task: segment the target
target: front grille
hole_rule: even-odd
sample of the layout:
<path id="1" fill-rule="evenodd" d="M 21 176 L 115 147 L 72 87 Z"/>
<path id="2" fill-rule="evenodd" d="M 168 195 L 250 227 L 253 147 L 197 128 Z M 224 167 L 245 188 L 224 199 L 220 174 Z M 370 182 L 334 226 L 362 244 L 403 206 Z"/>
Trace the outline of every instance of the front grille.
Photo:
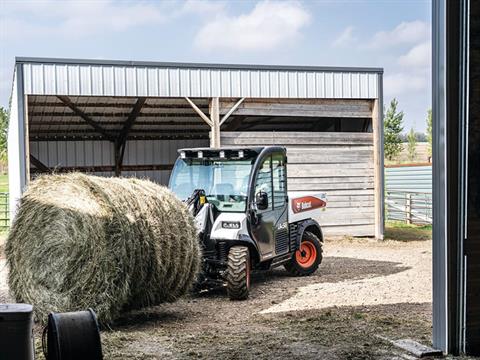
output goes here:
<path id="1" fill-rule="evenodd" d="M 293 223 L 289 225 L 290 243 L 290 252 L 296 251 L 298 247 L 298 241 L 297 239 L 298 235 L 297 233 L 298 229 L 298 225 L 297 223 Z"/>
<path id="2" fill-rule="evenodd" d="M 288 232 L 286 228 L 281 230 L 277 231 L 275 235 L 275 245 L 276 253 L 277 255 L 282 254 L 288 252 L 289 244 Z"/>

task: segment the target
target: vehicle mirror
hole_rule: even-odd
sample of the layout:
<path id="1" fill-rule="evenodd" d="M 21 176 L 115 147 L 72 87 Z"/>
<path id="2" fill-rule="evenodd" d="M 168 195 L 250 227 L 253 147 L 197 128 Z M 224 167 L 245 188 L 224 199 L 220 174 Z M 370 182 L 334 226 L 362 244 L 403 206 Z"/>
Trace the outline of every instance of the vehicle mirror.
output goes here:
<path id="1" fill-rule="evenodd" d="M 268 194 L 265 192 L 261 191 L 256 194 L 255 202 L 256 200 L 256 206 L 258 210 L 266 210 L 268 207 Z"/>

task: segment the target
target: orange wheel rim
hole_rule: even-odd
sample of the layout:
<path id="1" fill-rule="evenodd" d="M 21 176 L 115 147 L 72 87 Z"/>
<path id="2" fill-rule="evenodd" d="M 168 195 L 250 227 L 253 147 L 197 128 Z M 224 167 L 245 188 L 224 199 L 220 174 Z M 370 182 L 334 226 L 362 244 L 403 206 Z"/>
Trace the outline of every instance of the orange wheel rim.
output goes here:
<path id="1" fill-rule="evenodd" d="M 313 243 L 309 242 L 310 241 L 301 242 L 300 249 L 297 250 L 295 254 L 297 263 L 303 268 L 308 268 L 312 266 L 315 262 L 317 257 L 317 251 Z"/>

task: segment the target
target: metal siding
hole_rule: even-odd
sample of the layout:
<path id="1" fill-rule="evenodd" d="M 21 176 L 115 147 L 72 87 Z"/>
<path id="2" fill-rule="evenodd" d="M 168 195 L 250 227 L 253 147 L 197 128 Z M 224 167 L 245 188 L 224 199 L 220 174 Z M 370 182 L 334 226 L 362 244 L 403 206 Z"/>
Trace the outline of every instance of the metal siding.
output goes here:
<path id="1" fill-rule="evenodd" d="M 316 98 L 316 74 L 311 72 L 307 73 L 306 74 L 307 78 L 306 79 L 306 84 L 307 92 L 306 97 L 309 98 Z"/>
<path id="2" fill-rule="evenodd" d="M 29 145 L 31 154 L 49 167 L 104 166 L 114 166 L 114 158 L 113 144 L 107 141 L 78 140 L 80 141 L 31 141 Z M 154 164 L 173 165 L 177 157 L 178 148 L 199 147 L 205 147 L 209 145 L 209 139 L 192 139 L 190 140 L 131 140 L 127 141 L 124 158 L 124 165 L 149 165 Z M 160 171 L 123 171 L 121 176 L 132 176 L 146 178 L 167 186 L 170 174 L 170 170 Z M 11 181 L 11 194 L 21 194 L 20 189 L 12 189 L 16 183 Z M 94 175 L 107 176 L 114 176 L 113 172 L 99 172 Z M 12 168 L 9 179 L 15 180 L 15 173 Z M 9 133 L 13 134 L 13 124 Z M 15 146 L 12 141 L 10 146 Z M 16 115 L 12 111 L 12 116 Z"/>
<path id="3" fill-rule="evenodd" d="M 279 73 L 279 96 L 280 98 L 284 98 L 289 96 L 288 91 L 288 74 L 285 72 L 283 71 Z"/>
<path id="4" fill-rule="evenodd" d="M 91 95 L 92 95 L 92 80 L 91 67 L 89 66 L 83 66 L 79 67 L 79 75 L 80 79 L 79 83 L 80 87 L 80 94 Z"/>
<path id="5" fill-rule="evenodd" d="M 202 97 L 217 96 L 221 97 L 300 98 L 348 98 L 371 99 L 378 97 L 378 73 L 353 71 L 311 71 L 248 69 L 204 68 L 124 66 L 63 64 L 57 63 L 53 64 L 27 63 L 21 65 L 25 71 L 24 85 L 26 94 L 39 95 L 49 95 L 144 96 L 177 97 L 181 96 Z"/>
<path id="6" fill-rule="evenodd" d="M 410 166 L 408 167 L 401 167 L 385 168 L 385 181 L 386 191 L 426 192 L 431 193 L 432 191 L 432 166 Z"/>
<path id="7" fill-rule="evenodd" d="M 23 116 L 21 112 L 21 108 L 18 97 L 21 87 L 21 85 L 17 82 L 21 80 L 21 75 L 19 75 L 19 70 L 20 66 L 16 66 L 14 77 L 10 111 L 9 125 L 8 130 L 8 149 L 9 157 L 8 161 L 9 191 L 9 203 L 10 219 L 13 219 L 15 212 L 17 203 L 21 196 L 23 189 L 25 183 L 23 177 L 24 176 L 25 164 L 24 158 L 22 158 L 22 145 L 21 136 L 23 129 L 21 125 L 23 121 Z"/>
<path id="8" fill-rule="evenodd" d="M 335 98 L 334 91 L 334 74 L 332 73 L 326 73 L 325 75 L 324 73 L 325 79 L 325 86 L 324 84 L 325 92 L 325 98 Z"/>
<path id="9" fill-rule="evenodd" d="M 114 96 L 115 94 L 115 81 L 114 68 L 112 67 L 102 67 L 103 83 L 103 92 L 105 96 Z"/>
<path id="10" fill-rule="evenodd" d="M 52 94 L 56 93 L 56 82 L 55 69 L 55 65 L 49 64 L 44 66 L 45 87 L 45 93 L 48 94 Z"/>

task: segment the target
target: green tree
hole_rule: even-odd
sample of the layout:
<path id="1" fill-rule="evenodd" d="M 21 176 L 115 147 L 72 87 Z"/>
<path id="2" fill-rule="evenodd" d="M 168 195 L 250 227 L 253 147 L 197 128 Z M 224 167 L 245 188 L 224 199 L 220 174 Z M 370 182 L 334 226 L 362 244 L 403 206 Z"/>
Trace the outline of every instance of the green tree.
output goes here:
<path id="1" fill-rule="evenodd" d="M 416 150 L 417 145 L 417 141 L 415 132 L 413 128 L 411 128 L 411 129 L 407 136 L 408 145 L 407 146 L 408 157 L 409 161 L 413 162 L 415 159 L 417 155 Z"/>
<path id="2" fill-rule="evenodd" d="M 428 144 L 427 147 L 427 153 L 430 159 L 432 156 L 432 111 L 430 108 L 427 112 L 427 120 L 426 118 L 427 126 L 427 131 L 426 135 Z"/>
<path id="3" fill-rule="evenodd" d="M 7 139 L 8 125 L 9 115 L 7 110 L 2 107 L 0 107 L 0 162 L 4 164 L 5 166 L 7 163 Z"/>
<path id="4" fill-rule="evenodd" d="M 403 111 L 398 112 L 397 109 L 398 105 L 398 101 L 394 98 L 391 102 L 389 107 L 384 117 L 384 153 L 387 160 L 392 161 L 397 158 L 401 151 L 403 147 L 402 143 L 401 134 L 403 130 L 403 119 L 404 115 Z"/>

